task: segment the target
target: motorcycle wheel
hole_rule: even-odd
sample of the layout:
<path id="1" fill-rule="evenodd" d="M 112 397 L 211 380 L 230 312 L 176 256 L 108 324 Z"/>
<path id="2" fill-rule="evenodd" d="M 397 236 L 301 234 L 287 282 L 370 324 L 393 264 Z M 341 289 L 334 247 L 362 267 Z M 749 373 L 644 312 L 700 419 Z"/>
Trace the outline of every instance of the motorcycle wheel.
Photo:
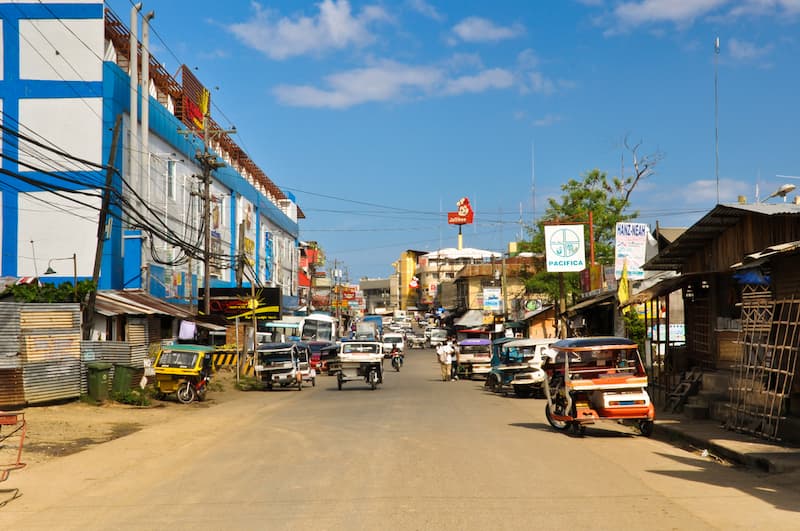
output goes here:
<path id="1" fill-rule="evenodd" d="M 315 387 L 315 384 L 316 378 L 312 378 L 312 387 Z"/>
<path id="2" fill-rule="evenodd" d="M 205 400 L 207 395 L 207 387 L 205 384 L 201 389 L 197 390 L 197 400 L 201 402 Z"/>
<path id="3" fill-rule="evenodd" d="M 368 380 L 372 390 L 374 390 L 377 388 L 378 380 L 378 375 L 376 370 L 374 369 L 373 369 L 369 371 Z"/>
<path id="4" fill-rule="evenodd" d="M 341 390 L 342 388 L 343 380 L 340 372 L 337 376 L 337 381 L 338 389 Z"/>
<path id="5" fill-rule="evenodd" d="M 647 420 L 640 420 L 638 426 L 639 429 L 643 437 L 648 437 L 652 436 L 654 429 L 654 422 Z"/>
<path id="6" fill-rule="evenodd" d="M 188 404 L 194 401 L 197 397 L 197 393 L 195 389 L 191 383 L 187 382 L 179 387 L 176 393 L 177 398 L 181 403 Z"/>
<path id="7" fill-rule="evenodd" d="M 400 363 L 395 361 L 395 362 L 392 363 L 393 366 L 397 373 L 398 372 L 400 371 Z"/>
<path id="8" fill-rule="evenodd" d="M 565 431 L 569 429 L 570 425 L 568 422 L 553 419 L 551 412 L 550 405 L 548 402 L 546 405 L 545 412 L 548 423 L 555 429 L 559 431 Z"/>

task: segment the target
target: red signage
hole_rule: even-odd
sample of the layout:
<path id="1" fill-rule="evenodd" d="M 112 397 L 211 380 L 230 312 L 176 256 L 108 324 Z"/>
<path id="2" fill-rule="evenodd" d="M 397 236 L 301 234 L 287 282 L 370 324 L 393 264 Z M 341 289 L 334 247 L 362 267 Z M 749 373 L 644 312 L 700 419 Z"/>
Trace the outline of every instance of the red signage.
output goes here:
<path id="1" fill-rule="evenodd" d="M 469 202 L 468 198 L 464 197 L 457 202 L 458 212 L 448 212 L 448 224 L 453 224 L 460 225 L 473 223 L 474 213 Z"/>

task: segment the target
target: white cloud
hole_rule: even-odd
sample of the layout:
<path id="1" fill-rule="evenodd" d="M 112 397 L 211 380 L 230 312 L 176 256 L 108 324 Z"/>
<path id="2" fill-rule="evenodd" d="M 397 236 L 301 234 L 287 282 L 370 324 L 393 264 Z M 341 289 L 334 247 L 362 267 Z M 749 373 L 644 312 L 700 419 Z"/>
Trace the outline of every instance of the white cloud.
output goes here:
<path id="1" fill-rule="evenodd" d="M 749 61 L 762 57 L 771 51 L 773 45 L 767 45 L 759 47 L 753 43 L 732 38 L 727 43 L 727 47 L 732 58 L 739 60 Z"/>
<path id="2" fill-rule="evenodd" d="M 534 120 L 533 125 L 537 127 L 546 127 L 551 126 L 564 120 L 560 115 L 547 114 L 541 118 Z"/>
<path id="3" fill-rule="evenodd" d="M 524 27 L 518 23 L 511 26 L 500 26 L 487 19 L 478 17 L 469 17 L 456 24 L 453 28 L 453 33 L 458 38 L 450 41 L 454 43 L 458 40 L 466 42 L 482 42 L 497 41 L 515 38 L 525 33 Z"/>
<path id="4" fill-rule="evenodd" d="M 530 49 L 525 49 L 517 55 L 517 65 L 520 89 L 523 94 L 532 92 L 540 94 L 549 95 L 555 93 L 558 88 L 567 89 L 574 88 L 577 84 L 568 80 L 561 80 L 555 81 L 547 76 L 541 71 L 540 66 L 541 61 L 534 51 Z"/>
<path id="5" fill-rule="evenodd" d="M 325 80 L 328 88 L 324 89 L 306 85 L 301 86 L 279 85 L 273 91 L 282 103 L 292 106 L 342 109 L 369 102 L 391 101 L 408 97 L 412 95 L 430 93 L 442 80 L 442 73 L 438 68 L 410 66 L 390 61 L 385 61 L 379 65 L 351 70 L 328 76 Z"/>
<path id="6" fill-rule="evenodd" d="M 697 205 L 713 203 L 717 202 L 717 181 L 712 179 L 697 180 L 681 187 L 680 192 L 686 204 L 693 205 Z M 738 195 L 747 195 L 752 192 L 752 185 L 746 182 L 722 178 L 719 182 L 719 201 L 722 203 L 736 202 Z"/>
<path id="7" fill-rule="evenodd" d="M 432 5 L 424 0 L 408 0 L 408 4 L 411 9 L 424 16 L 432 19 L 436 21 L 443 21 L 445 17 Z"/>
<path id="8" fill-rule="evenodd" d="M 255 12 L 253 18 L 246 22 L 231 25 L 228 29 L 240 40 L 247 45 L 263 53 L 272 59 L 280 60 L 299 55 L 321 53 L 334 49 L 341 49 L 351 46 L 363 46 L 373 41 L 375 37 L 369 30 L 370 25 L 376 22 L 390 20 L 389 16 L 384 9 L 378 6 L 366 6 L 357 15 L 353 14 L 348 0 L 324 0 L 317 5 L 319 12 L 313 16 L 279 17 L 274 10 L 262 8 L 259 3 L 253 2 L 252 6 Z"/>
<path id="9" fill-rule="evenodd" d="M 480 93 L 490 90 L 507 89 L 515 84 L 515 76 L 509 71 L 501 68 L 483 69 L 469 75 L 451 76 L 443 67 L 407 65 L 393 61 L 386 60 L 372 66 L 350 70 L 331 75 L 325 78 L 323 87 L 308 85 L 280 85 L 274 88 L 273 92 L 281 103 L 291 106 L 304 107 L 341 109 L 372 102 L 394 102 L 423 97 L 452 96 L 469 93 Z"/>
<path id="10" fill-rule="evenodd" d="M 678 24 L 687 24 L 699 17 L 707 14 L 728 2 L 728 0 L 643 0 L 639 2 L 625 2 L 618 5 L 614 10 L 615 17 L 623 24 L 627 26 L 637 26 L 645 24 L 663 22 L 672 22 Z"/>
<path id="11" fill-rule="evenodd" d="M 514 77 L 509 71 L 499 68 L 484 70 L 475 75 L 462 76 L 457 78 L 448 80 L 445 85 L 443 93 L 453 95 L 467 93 L 476 93 L 483 92 L 490 89 L 501 89 L 511 87 L 514 82 Z"/>
<path id="12" fill-rule="evenodd" d="M 730 15 L 734 17 L 752 15 L 758 16 L 777 15 L 788 15 L 790 16 L 800 14 L 800 0 L 747 0 L 738 5 L 734 6 L 730 11 Z"/>
<path id="13" fill-rule="evenodd" d="M 447 61 L 448 66 L 455 70 L 459 70 L 468 68 L 483 69 L 483 62 L 479 54 L 454 53 Z"/>

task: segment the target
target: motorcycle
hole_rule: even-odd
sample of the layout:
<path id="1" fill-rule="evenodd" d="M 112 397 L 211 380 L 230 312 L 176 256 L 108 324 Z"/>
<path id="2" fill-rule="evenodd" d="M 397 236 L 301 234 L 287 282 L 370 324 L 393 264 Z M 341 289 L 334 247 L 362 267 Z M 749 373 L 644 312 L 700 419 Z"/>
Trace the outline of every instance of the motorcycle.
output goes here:
<path id="1" fill-rule="evenodd" d="M 392 366 L 395 370 L 395 371 L 399 372 L 403 364 L 403 355 L 399 352 L 397 350 L 393 350 L 391 354 L 391 362 Z"/>

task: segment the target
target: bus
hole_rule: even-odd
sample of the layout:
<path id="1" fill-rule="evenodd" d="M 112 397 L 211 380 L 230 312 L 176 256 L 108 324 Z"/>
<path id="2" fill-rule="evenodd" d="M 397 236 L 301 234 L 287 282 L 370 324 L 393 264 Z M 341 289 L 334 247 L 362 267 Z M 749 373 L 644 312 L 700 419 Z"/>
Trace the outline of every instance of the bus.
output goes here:
<path id="1" fill-rule="evenodd" d="M 301 341 L 328 341 L 335 342 L 338 338 L 337 322 L 336 318 L 327 314 L 314 312 L 304 318 L 301 324 L 300 335 Z"/>

